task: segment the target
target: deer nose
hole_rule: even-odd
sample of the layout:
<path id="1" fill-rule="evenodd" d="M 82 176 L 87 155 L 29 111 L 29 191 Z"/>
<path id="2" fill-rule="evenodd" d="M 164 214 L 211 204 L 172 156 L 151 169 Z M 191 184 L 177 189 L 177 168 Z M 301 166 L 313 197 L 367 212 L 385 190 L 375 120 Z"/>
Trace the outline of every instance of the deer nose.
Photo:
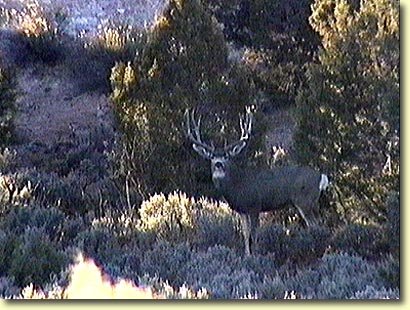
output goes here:
<path id="1" fill-rule="evenodd" d="M 216 162 L 215 164 L 215 168 L 220 169 L 224 168 L 223 167 L 223 164 L 220 162 Z"/>

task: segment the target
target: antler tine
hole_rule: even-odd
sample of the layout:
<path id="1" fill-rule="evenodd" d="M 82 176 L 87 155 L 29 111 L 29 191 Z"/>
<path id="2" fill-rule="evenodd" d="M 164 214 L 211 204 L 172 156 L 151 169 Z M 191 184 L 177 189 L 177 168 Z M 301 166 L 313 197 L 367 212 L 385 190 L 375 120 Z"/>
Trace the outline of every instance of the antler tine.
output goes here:
<path id="1" fill-rule="evenodd" d="M 200 132 L 201 117 L 200 115 L 197 121 L 195 118 L 195 109 L 192 109 L 191 113 L 190 114 L 188 108 L 185 112 L 186 123 L 187 129 L 187 133 L 188 137 L 193 143 L 203 147 L 207 149 L 208 151 L 212 151 L 214 148 L 204 143 L 202 140 Z"/>
<path id="2" fill-rule="evenodd" d="M 195 143 L 201 141 L 197 141 L 197 137 L 194 136 L 192 130 L 191 126 L 191 122 L 194 122 L 194 110 L 191 111 L 191 114 L 188 109 L 185 112 L 185 121 L 186 125 L 187 135 L 190 140 Z"/>
<path id="3" fill-rule="evenodd" d="M 224 150 L 230 154 L 230 156 L 234 156 L 240 153 L 241 151 L 245 146 L 250 137 L 252 126 L 253 115 L 250 107 L 246 107 L 246 111 L 245 114 L 240 116 L 239 120 L 241 132 L 241 136 L 240 139 L 224 147 Z"/>
<path id="4" fill-rule="evenodd" d="M 246 109 L 245 115 L 241 116 L 240 119 L 241 136 L 240 140 L 248 140 L 251 132 L 252 127 L 253 115 L 249 106 L 247 106 Z"/>
<path id="5" fill-rule="evenodd" d="M 201 116 L 199 115 L 197 122 L 195 119 L 195 109 L 193 109 L 192 112 L 192 120 L 194 128 L 195 135 L 197 140 L 203 144 L 200 132 Z"/>

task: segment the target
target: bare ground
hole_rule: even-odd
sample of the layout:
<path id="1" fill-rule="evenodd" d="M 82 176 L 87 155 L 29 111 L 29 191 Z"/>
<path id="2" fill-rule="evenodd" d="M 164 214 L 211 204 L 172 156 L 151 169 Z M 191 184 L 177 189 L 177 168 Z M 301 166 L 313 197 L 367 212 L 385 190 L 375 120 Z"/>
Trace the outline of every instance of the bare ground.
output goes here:
<path id="1" fill-rule="evenodd" d="M 20 11 L 27 7 L 27 4 L 36 3 L 48 13 L 52 15 L 59 15 L 64 21 L 62 26 L 67 34 L 76 36 L 79 32 L 92 35 L 102 26 L 111 20 L 113 20 L 141 27 L 148 25 L 153 21 L 155 17 L 164 7 L 165 0 L 89 0 L 85 1 L 77 0 L 0 0 L 0 8 L 9 9 L 13 9 Z"/>
<path id="2" fill-rule="evenodd" d="M 63 61 L 54 66 L 42 65 L 41 63 L 27 64 L 23 61 L 24 65 L 16 71 L 17 77 L 17 115 L 15 121 L 15 132 L 19 142 L 15 147 L 19 159 L 24 164 L 31 155 L 32 148 L 27 145 L 41 145 L 42 149 L 52 149 L 60 143 L 79 141 L 89 138 L 94 134 L 96 130 L 103 129 L 104 133 L 113 134 L 114 122 L 108 96 L 99 90 L 94 91 L 89 89 L 90 85 L 85 86 L 86 92 L 83 91 L 81 83 L 94 83 L 86 79 L 93 74 L 86 72 L 85 77 L 81 76 L 84 71 L 93 68 L 79 68 L 75 74 L 68 67 L 73 65 Z M 70 0 L 0 0 L 0 13 L 9 12 L 23 12 L 32 4 L 42 9 L 46 15 L 54 18 L 59 14 L 63 16 L 61 22 L 58 26 L 61 33 L 77 39 L 80 37 L 84 39 L 95 37 L 103 26 L 112 21 L 130 24 L 136 27 L 143 27 L 150 24 L 163 6 L 165 0 L 90 0 L 86 1 Z M 24 58 L 24 45 L 18 46 L 19 42 L 5 24 L 0 39 L 4 41 L 0 45 L 0 55 L 5 56 L 6 60 Z M 106 137 L 109 141 L 113 137 Z M 16 56 L 19 52 L 22 56 Z M 78 55 L 79 59 L 84 56 Z"/>
<path id="3" fill-rule="evenodd" d="M 35 67 L 23 70 L 18 75 L 18 89 L 19 95 L 17 99 L 16 105 L 18 109 L 17 117 L 15 121 L 17 135 L 20 141 L 29 143 L 32 142 L 48 145 L 68 140 L 74 136 L 85 135 L 100 126 L 109 126 L 113 121 L 109 101 L 106 95 L 96 92 L 89 92 L 73 97 L 76 92 L 77 83 L 71 77 L 64 73 L 64 69 L 57 66 L 52 68 L 45 68 L 38 72 Z"/>
<path id="4" fill-rule="evenodd" d="M 67 71 L 63 62 L 54 66 L 30 65 L 17 71 L 18 93 L 17 104 L 18 112 L 15 122 L 17 138 L 22 143 L 17 147 L 20 157 L 29 156 L 30 148 L 21 147 L 28 144 L 39 144 L 51 149 L 59 143 L 89 137 L 98 128 L 108 128 L 107 132 L 113 133 L 114 121 L 109 99 L 106 95 L 98 91 L 79 92 L 78 77 L 74 76 Z M 110 20 L 128 21 L 137 26 L 149 24 L 162 7 L 164 0 L 138 0 L 134 1 L 120 0 L 93 0 L 85 1 L 71 0 L 67 1 L 59 0 L 38 0 L 37 2 L 48 11 L 55 13 L 63 9 L 66 15 L 65 30 L 72 33 L 84 32 L 94 36 L 100 26 Z M 270 130 L 267 135 L 267 148 L 274 153 L 273 147 L 279 147 L 288 152 L 291 147 L 294 128 L 294 122 L 289 111 L 285 110 L 278 110 L 267 117 Z M 28 1 L 20 0 L 0 0 L 0 8 L 21 10 Z"/>

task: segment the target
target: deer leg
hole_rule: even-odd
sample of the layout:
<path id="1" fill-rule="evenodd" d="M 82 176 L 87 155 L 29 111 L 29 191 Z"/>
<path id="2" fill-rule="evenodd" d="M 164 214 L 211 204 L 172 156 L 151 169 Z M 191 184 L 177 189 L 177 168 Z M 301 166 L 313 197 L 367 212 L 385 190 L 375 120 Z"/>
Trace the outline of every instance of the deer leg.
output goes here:
<path id="1" fill-rule="evenodd" d="M 296 205 L 296 207 L 298 210 L 300 214 L 305 222 L 307 226 L 307 227 L 311 227 L 312 225 L 312 223 L 308 219 L 305 214 L 305 213 L 302 208 L 298 205 Z"/>
<path id="2" fill-rule="evenodd" d="M 309 228 L 313 226 L 318 224 L 318 222 L 315 216 L 314 209 L 314 204 L 305 204 L 306 208 L 304 210 L 300 205 L 296 205 L 296 207 L 301 215 L 307 226 Z"/>
<path id="3" fill-rule="evenodd" d="M 251 232 L 250 221 L 250 216 L 247 214 L 240 214 L 241 226 L 244 239 L 245 247 L 245 255 L 249 256 L 251 252 L 250 251 L 250 236 Z"/>
<path id="4" fill-rule="evenodd" d="M 251 249 L 250 247 L 251 253 L 257 253 L 258 249 L 258 239 L 257 230 L 259 226 L 259 213 L 253 213 L 249 215 L 250 219 L 250 233 Z"/>

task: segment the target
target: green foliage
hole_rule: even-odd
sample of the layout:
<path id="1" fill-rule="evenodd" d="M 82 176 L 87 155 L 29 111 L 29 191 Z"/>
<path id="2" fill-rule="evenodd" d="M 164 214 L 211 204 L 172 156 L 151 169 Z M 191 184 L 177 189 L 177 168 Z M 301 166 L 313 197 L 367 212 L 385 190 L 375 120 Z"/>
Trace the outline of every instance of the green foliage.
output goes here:
<path id="1" fill-rule="evenodd" d="M 398 257 L 399 257 L 400 253 L 400 221 L 401 223 L 400 216 L 400 196 L 399 192 L 392 192 L 388 197 L 386 205 L 387 207 L 387 218 L 386 229 L 385 235 L 387 239 L 386 242 L 388 245 L 391 253 Z"/>
<path id="2" fill-rule="evenodd" d="M 106 54 L 106 56 L 111 57 L 112 61 L 126 61 L 131 58 L 142 49 L 142 47 L 146 42 L 146 38 L 145 33 L 128 25 L 119 24 L 119 23 L 112 22 L 102 28 L 95 41 L 91 41 L 87 47 L 94 55 L 100 58 L 102 54 Z"/>
<path id="3" fill-rule="evenodd" d="M 186 265 L 193 254 L 187 244 L 181 244 L 173 246 L 168 243 L 160 242 L 155 244 L 152 250 L 145 252 L 140 266 L 142 274 L 147 274 L 151 276 L 157 276 L 162 279 L 168 281 L 174 286 L 180 286 L 186 283 L 187 272 Z"/>
<path id="4" fill-rule="evenodd" d="M 284 227 L 281 225 L 270 225 L 262 226 L 259 231 L 258 240 L 259 252 L 262 254 L 270 253 L 274 255 L 276 264 L 281 265 L 286 263 L 299 265 L 312 262 L 323 255 L 330 242 L 330 233 L 327 229 L 320 226 L 314 226 L 308 229 L 300 228 L 300 226 L 294 226 Z"/>
<path id="5" fill-rule="evenodd" d="M 202 199 L 197 201 L 182 194 L 175 193 L 168 196 L 158 195 L 145 202 L 139 217 L 135 210 L 110 211 L 103 217 L 93 219 L 87 229 L 82 221 L 71 219 L 58 210 L 33 207 L 12 210 L 2 221 L 0 228 L 0 252 L 1 272 L 8 277 L 2 292 L 13 291 L 33 281 L 36 286 L 49 287 L 50 276 L 55 273 L 60 287 L 67 277 L 60 273 L 74 253 L 73 246 L 98 262 L 106 273 L 115 279 L 119 277 L 150 285 L 170 298 L 206 296 L 219 299 L 246 298 L 281 299 L 293 291 L 297 298 L 330 299 L 397 297 L 400 279 L 399 261 L 392 256 L 383 257 L 373 256 L 371 262 L 361 257 L 348 254 L 323 254 L 328 247 L 330 240 L 328 230 L 318 227 L 304 229 L 291 226 L 286 229 L 265 223 L 259 230 L 259 255 L 243 256 L 243 241 L 238 231 L 237 218 L 226 205 L 213 203 Z M 19 267 L 23 259 L 31 261 L 38 272 Z M 345 249 L 352 253 L 361 246 L 346 244 L 343 249 L 333 248 L 338 251 Z M 373 249 L 362 244 L 364 255 Z"/>
<path id="6" fill-rule="evenodd" d="M 136 54 L 139 54 L 145 44 L 147 39 L 145 31 L 126 25 L 119 23 L 111 22 L 101 29 L 95 38 L 90 38 L 86 44 L 78 44 L 78 42 L 72 42 L 70 48 L 73 51 L 67 51 L 66 60 L 68 68 L 73 71 L 75 79 L 78 79 L 78 86 L 81 91 L 93 91 L 98 90 L 108 94 L 111 90 L 110 79 L 111 69 L 115 66 L 116 62 L 126 62 L 134 58 Z"/>
<path id="7" fill-rule="evenodd" d="M 164 281 L 157 277 L 150 277 L 146 275 L 139 279 L 139 283 L 153 288 L 153 290 L 166 299 L 209 299 L 209 293 L 203 288 L 195 292 L 192 288 L 190 288 L 185 284 L 180 287 L 174 287 L 170 285 L 167 281 Z"/>
<path id="8" fill-rule="evenodd" d="M 383 288 L 383 281 L 377 273 L 377 269 L 375 265 L 359 257 L 346 254 L 330 254 L 323 257 L 318 265 L 310 267 L 300 271 L 293 277 L 289 279 L 288 285 L 288 289 L 295 291 L 297 295 L 310 299 L 344 299 L 349 298 L 359 291 L 365 290 L 367 286 L 372 286 L 377 289 Z"/>
<path id="9" fill-rule="evenodd" d="M 387 288 L 375 289 L 374 287 L 370 286 L 365 286 L 367 287 L 363 290 L 357 292 L 349 299 L 358 299 L 362 300 L 367 299 L 367 300 L 386 299 L 400 299 L 400 293 L 398 289 L 385 289 Z"/>
<path id="10" fill-rule="evenodd" d="M 0 296 L 7 298 L 10 298 L 19 294 L 19 290 L 17 286 L 15 284 L 13 280 L 13 279 L 6 277 L 2 277 L 4 276 L 0 277 Z"/>
<path id="11" fill-rule="evenodd" d="M 9 211 L 0 217 L 0 270 L 1 274 L 13 279 L 16 286 L 21 287 L 33 283 L 36 285 L 42 285 L 46 283 L 50 280 L 50 275 L 59 273 L 68 264 L 70 257 L 69 250 L 73 243 L 73 239 L 69 240 L 68 238 L 73 237 L 72 233 L 68 228 L 73 221 L 65 216 L 63 212 L 51 207 L 47 208 L 40 207 L 34 204 L 30 205 L 16 204 L 12 205 Z"/>
<path id="12" fill-rule="evenodd" d="M 215 76 L 220 74 L 227 66 L 227 48 L 222 34 L 218 26 L 209 13 L 198 0 L 170 0 L 163 14 L 157 20 L 151 31 L 148 43 L 141 56 L 140 71 L 142 78 L 146 78 L 149 82 L 147 86 L 151 89 L 162 89 L 167 90 L 176 89 L 172 92 L 185 94 L 185 97 L 203 101 L 200 91 L 212 84 Z M 158 93 L 160 98 L 166 93 Z M 174 101 L 174 107 L 180 103 Z M 172 97 L 168 104 L 172 104 Z"/>
<path id="13" fill-rule="evenodd" d="M 245 65 L 249 69 L 256 88 L 262 94 L 263 108 L 267 111 L 283 106 L 294 105 L 297 91 L 304 79 L 305 65 L 313 59 L 313 55 L 317 50 L 320 42 L 318 36 L 309 25 L 308 18 L 311 12 L 310 7 L 312 1 L 308 0 L 275 0 L 262 0 L 250 1 L 246 0 L 216 1 L 204 1 L 219 21 L 224 25 L 224 33 L 228 40 L 233 42 L 236 47 L 240 48 L 239 53 L 243 53 L 242 57 Z"/>
<path id="14" fill-rule="evenodd" d="M 194 211 L 195 203 L 194 199 L 190 198 L 183 194 L 175 193 L 168 195 L 167 199 L 164 195 L 155 195 L 150 198 L 150 200 L 143 202 L 139 211 L 141 220 L 140 223 L 142 231 L 151 232 L 155 232 L 157 240 L 165 240 L 172 243 L 177 243 L 190 240 L 194 235 L 195 215 Z"/>
<path id="15" fill-rule="evenodd" d="M 398 257 L 395 257 L 391 255 L 390 255 L 380 261 L 378 268 L 378 274 L 383 280 L 386 286 L 387 287 L 400 289 L 401 286 L 400 283 L 401 276 L 400 271 L 400 261 Z"/>
<path id="16" fill-rule="evenodd" d="M 290 41 L 298 41 L 298 45 L 309 47 L 315 50 L 319 42 L 317 36 L 312 30 L 308 22 L 308 18 L 311 12 L 310 8 L 311 0 L 290 0 L 286 1 L 282 0 L 256 0 L 252 1 L 244 0 L 204 0 L 203 2 L 208 6 L 216 17 L 224 26 L 224 33 L 228 40 L 232 41 L 241 46 L 246 46 L 258 48 L 272 48 L 275 43 L 280 51 L 284 44 L 294 44 Z M 288 57 L 285 54 L 286 50 L 283 50 L 282 57 Z"/>
<path id="17" fill-rule="evenodd" d="M 27 207 L 16 207 L 11 210 L 10 211 L 0 224 L 1 229 L 9 233 L 17 235 L 23 234 L 26 228 L 29 227 L 41 229 L 54 240 L 60 240 L 61 236 L 61 229 L 65 220 L 64 214 L 60 211 L 54 208 L 45 208 L 34 206 Z"/>
<path id="18" fill-rule="evenodd" d="M 0 150 L 6 146 L 7 144 L 11 142 L 13 134 L 13 119 L 15 112 L 14 102 L 15 98 L 14 87 L 14 83 L 9 73 L 1 67 L 1 58 L 0 61 Z"/>
<path id="19" fill-rule="evenodd" d="M 249 49 L 245 51 L 243 56 L 246 67 L 250 70 L 255 86 L 262 94 L 262 106 L 265 111 L 270 112 L 277 108 L 290 106 L 294 104 L 298 90 L 304 78 L 305 69 L 305 65 L 311 58 L 294 42 L 293 46 L 289 47 L 288 50 L 272 48 L 273 49 Z M 282 55 L 288 55 L 290 59 L 283 59 Z"/>
<path id="20" fill-rule="evenodd" d="M 4 175 L 15 169 L 16 165 L 16 151 L 8 148 L 3 148 L 5 149 L 0 150 L 0 172 L 1 170 L 3 175 Z"/>
<path id="21" fill-rule="evenodd" d="M 5 150 L 0 159 L 0 167 L 3 159 L 5 168 L 0 176 L 0 205 L 5 202 L 26 204 L 34 200 L 41 206 L 55 206 L 61 211 L 74 216 L 92 211 L 102 213 L 108 204 L 114 209 L 125 204 L 119 197 L 120 193 L 109 178 L 109 171 L 105 168 L 108 164 L 108 156 L 98 146 L 99 137 L 91 135 L 92 142 L 83 141 L 75 139 L 72 143 L 59 143 L 53 146 L 34 143 L 22 146 L 22 152 L 27 152 L 27 160 L 36 168 L 19 169 L 16 156 L 13 152 Z"/>
<path id="22" fill-rule="evenodd" d="M 252 294 L 256 286 L 257 276 L 253 271 L 249 269 L 241 268 L 241 259 L 231 250 L 222 246 L 210 247 L 206 253 L 197 253 L 186 265 L 186 282 L 198 289 L 204 287 L 209 291 L 212 298 L 238 298 L 246 296 L 248 293 Z"/>
<path id="23" fill-rule="evenodd" d="M 68 263 L 68 259 L 63 251 L 60 250 L 51 242 L 49 237 L 43 229 L 32 227 L 27 227 L 19 243 L 14 250 L 12 254 L 13 259 L 11 260 L 8 272 L 9 275 L 15 278 L 16 284 L 23 286 L 33 283 L 39 285 L 43 285 L 49 281 L 51 273 L 59 273 Z"/>
<path id="24" fill-rule="evenodd" d="M 55 63 L 62 54 L 62 47 L 59 38 L 59 34 L 58 25 L 55 17 L 35 0 L 31 0 L 26 2 L 24 7 L 19 10 L 5 10 L 2 12 L 6 19 L 8 26 L 21 35 L 21 38 L 25 43 L 32 61 L 40 61 L 44 63 L 51 64 Z"/>
<path id="25" fill-rule="evenodd" d="M 223 245 L 235 248 L 241 243 L 242 239 L 238 230 L 239 217 L 229 209 L 227 205 L 216 203 L 212 203 L 205 199 L 196 200 L 181 193 L 174 193 L 167 196 L 162 194 L 153 196 L 148 200 L 143 202 L 139 211 L 140 215 L 139 227 L 139 231 L 154 234 L 157 241 L 165 241 L 173 244 L 187 242 L 196 247 L 204 249 L 216 245 Z"/>
<path id="26" fill-rule="evenodd" d="M 400 202 L 398 190 L 398 138 L 399 134 L 398 65 L 398 9 L 393 2 L 321 0 L 315 1 L 311 24 L 323 40 L 318 62 L 308 66 L 307 75 L 303 75 L 306 62 L 310 61 L 318 43 L 307 24 L 308 1 L 204 1 L 206 8 L 197 0 L 169 0 L 168 5 L 153 27 L 142 33 L 128 27 L 115 25 L 102 30 L 100 38 L 86 47 L 64 52 L 80 73 L 79 83 L 107 83 L 106 76 L 115 61 L 119 61 L 112 71 L 113 102 L 124 138 L 111 155 L 115 165 L 107 171 L 108 159 L 100 143 L 106 138 L 92 135 L 88 141 L 63 141 L 53 147 L 34 143 L 20 147 L 31 156 L 26 160 L 36 168 L 24 170 L 12 151 L 0 150 L 0 296 L 36 297 L 35 288 L 41 286 L 48 296 L 63 296 L 62 289 L 68 282 L 68 264 L 78 250 L 95 259 L 112 278 L 122 277 L 151 286 L 165 298 L 256 298 L 275 299 L 288 298 L 343 299 L 398 298 L 400 294 Z M 332 182 L 339 187 L 344 205 L 337 205 L 337 211 L 351 220 L 344 226 L 331 225 L 334 235 L 325 227 L 301 228 L 289 220 L 286 227 L 264 223 L 259 229 L 259 252 L 248 257 L 243 255 L 243 243 L 238 216 L 224 203 L 196 198 L 198 194 L 211 194 L 209 164 L 192 154 L 191 146 L 186 140 L 182 123 L 184 109 L 196 107 L 203 116 L 203 139 L 221 144 L 238 136 L 238 115 L 246 105 L 254 104 L 255 91 L 261 91 L 274 106 L 287 100 L 292 103 L 301 85 L 298 96 L 299 131 L 296 137 L 299 160 L 318 167 L 332 175 Z M 33 43 L 31 54 L 46 62 L 55 60 L 60 50 L 46 50 L 60 38 L 46 12 L 33 6 L 20 33 Z M 0 122 L 13 109 L 14 85 L 6 75 L 0 75 Z M 249 150 L 252 165 L 257 165 L 265 129 L 257 102 L 256 126 Z M 226 45 L 223 33 L 237 44 L 249 46 L 244 53 Z M 34 283 L 20 294 L 20 289 Z"/>
<path id="27" fill-rule="evenodd" d="M 11 255 L 13 250 L 13 247 L 15 240 L 10 238 L 8 234 L 4 231 L 0 229 L 0 272 L 3 276 L 7 269 L 7 265 L 8 267 L 11 259 Z"/>
<path id="28" fill-rule="evenodd" d="M 209 167 L 197 157 L 193 157 L 186 141 L 183 114 L 187 108 L 198 107 L 199 112 L 208 116 L 203 122 L 204 137 L 214 136 L 222 142 L 222 132 L 227 124 L 232 128 L 238 128 L 238 114 L 244 112 L 244 106 L 252 104 L 253 92 L 250 78 L 243 66 L 228 61 L 228 49 L 219 25 L 198 0 L 190 0 L 184 1 L 170 0 L 165 10 L 148 32 L 146 44 L 132 62 L 117 64 L 113 69 L 111 77 L 113 92 L 112 97 L 124 137 L 115 157 L 118 166 L 116 176 L 134 192 L 138 193 L 141 201 L 156 192 L 171 192 L 177 188 L 191 194 L 209 190 Z M 252 153 L 260 149 L 261 133 L 256 130 L 257 134 L 251 145 Z M 237 138 L 238 129 L 223 133 L 224 138 Z M 208 126 L 218 120 L 218 125 Z"/>
<path id="29" fill-rule="evenodd" d="M 273 283 L 268 281 L 267 276 L 273 265 L 272 259 L 266 259 L 262 257 L 255 257 L 243 259 L 230 249 L 223 246 L 217 246 L 211 247 L 205 252 L 197 252 L 192 250 L 185 244 L 180 244 L 176 246 L 171 246 L 167 243 L 159 243 L 150 252 L 146 252 L 143 260 L 141 264 L 141 272 L 146 273 L 151 277 L 158 277 L 164 281 L 168 281 L 171 286 L 177 288 L 184 284 L 184 283 L 194 291 L 199 291 L 205 289 L 209 294 L 211 298 L 240 298 L 259 293 L 261 297 L 265 296 L 259 291 L 272 292 L 279 287 L 272 288 Z M 283 297 L 284 292 L 279 289 Z"/>
<path id="30" fill-rule="evenodd" d="M 319 62 L 309 65 L 306 84 L 301 89 L 297 98 L 297 114 L 298 129 L 295 135 L 295 144 L 298 162 L 315 166 L 328 173 L 340 194 L 340 203 L 344 206 L 347 219 L 355 221 L 382 221 L 386 213 L 383 206 L 387 193 L 392 190 L 399 190 L 399 74 L 400 45 L 399 40 L 399 7 L 396 1 L 364 1 L 356 11 L 345 1 L 322 0 L 315 2 L 310 20 L 312 26 L 321 36 L 323 46 L 319 53 Z"/>
<path id="31" fill-rule="evenodd" d="M 372 225 L 353 224 L 349 224 L 341 228 L 334 234 L 331 244 L 335 249 L 354 255 L 358 255 L 365 258 L 372 259 L 382 256 L 388 252 L 388 245 L 383 237 L 386 232 L 380 228 Z"/>
<path id="32" fill-rule="evenodd" d="M 228 205 L 222 203 L 206 201 L 206 199 L 200 199 L 196 205 L 195 214 L 196 218 L 195 221 L 196 239 L 194 242 L 195 248 L 205 250 L 210 247 L 220 245 L 241 252 L 243 243 L 242 235 L 240 231 L 239 218 L 238 214 L 230 209 Z"/>
<path id="33" fill-rule="evenodd" d="M 38 204 L 43 205 L 55 206 L 61 211 L 71 214 L 84 212 L 84 204 L 82 194 L 80 188 L 80 180 L 72 180 L 72 182 L 68 179 L 64 180 L 60 178 L 55 174 L 40 173 L 36 170 L 32 169 L 6 175 L 1 178 L 0 196 L 0 200 L 5 200 L 12 204 L 18 205 L 23 204 L 28 204 L 35 200 Z"/>
<path id="34" fill-rule="evenodd" d="M 80 232 L 75 239 L 75 243 L 81 251 L 89 257 L 94 257 L 98 262 L 105 261 L 110 261 L 113 257 L 113 253 L 120 253 L 120 246 L 118 240 L 111 232 L 106 229 L 100 228 L 95 228 L 91 227 L 90 229 Z"/>

